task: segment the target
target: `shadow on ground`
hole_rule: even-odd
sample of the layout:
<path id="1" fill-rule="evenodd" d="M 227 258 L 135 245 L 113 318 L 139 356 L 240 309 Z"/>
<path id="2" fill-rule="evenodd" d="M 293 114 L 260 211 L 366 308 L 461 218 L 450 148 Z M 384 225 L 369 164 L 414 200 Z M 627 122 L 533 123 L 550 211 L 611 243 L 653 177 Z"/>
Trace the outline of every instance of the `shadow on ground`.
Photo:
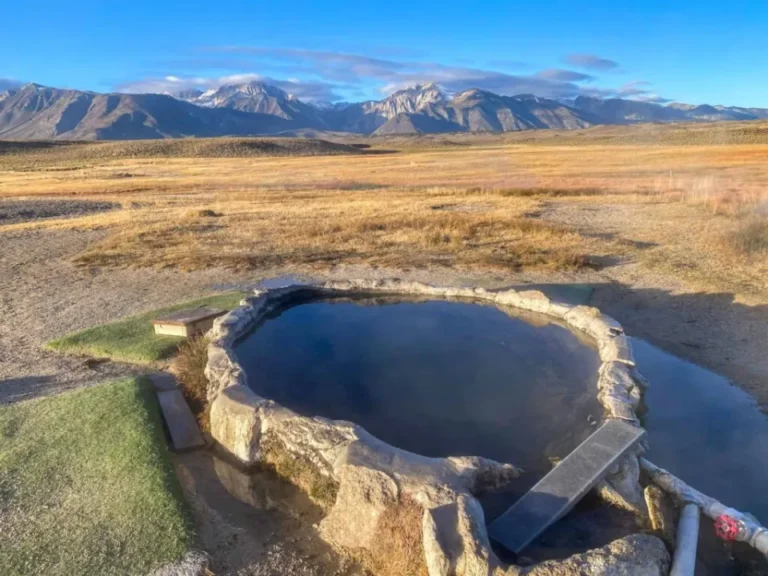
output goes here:
<path id="1" fill-rule="evenodd" d="M 674 355 L 700 365 L 726 377 L 754 396 L 764 410 L 768 405 L 768 330 L 768 305 L 748 305 L 737 302 L 734 293 L 697 293 L 675 294 L 665 290 L 632 288 L 618 283 L 605 282 L 581 284 L 515 284 L 504 287 L 520 290 L 541 290 L 552 299 L 573 305 L 584 304 L 595 306 L 621 323 L 630 336 L 640 338 Z"/>
<path id="2" fill-rule="evenodd" d="M 322 512 L 303 492 L 266 470 L 245 471 L 207 451 L 196 451 L 174 456 L 174 464 L 186 498 L 192 508 L 199 546 L 211 556 L 211 569 L 216 575 L 261 576 L 352 576 L 362 573 L 352 561 L 341 557 L 321 539 L 313 527 L 322 517 Z"/>

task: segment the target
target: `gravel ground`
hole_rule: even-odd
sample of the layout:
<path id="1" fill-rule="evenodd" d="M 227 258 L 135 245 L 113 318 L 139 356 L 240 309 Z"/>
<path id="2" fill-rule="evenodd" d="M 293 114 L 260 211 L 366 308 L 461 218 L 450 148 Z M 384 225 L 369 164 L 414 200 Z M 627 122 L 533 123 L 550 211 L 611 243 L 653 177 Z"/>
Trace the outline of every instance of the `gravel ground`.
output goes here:
<path id="1" fill-rule="evenodd" d="M 101 232 L 51 231 L 32 231 L 0 233 L 0 329 L 0 402 L 17 401 L 70 388 L 89 385 L 135 371 L 134 367 L 111 363 L 95 363 L 46 351 L 40 348 L 45 342 L 70 332 L 210 293 L 212 284 L 232 281 L 232 275 L 219 270 L 185 275 L 170 271 L 128 270 L 101 272 L 78 269 L 69 262 L 69 258 L 103 236 Z"/>

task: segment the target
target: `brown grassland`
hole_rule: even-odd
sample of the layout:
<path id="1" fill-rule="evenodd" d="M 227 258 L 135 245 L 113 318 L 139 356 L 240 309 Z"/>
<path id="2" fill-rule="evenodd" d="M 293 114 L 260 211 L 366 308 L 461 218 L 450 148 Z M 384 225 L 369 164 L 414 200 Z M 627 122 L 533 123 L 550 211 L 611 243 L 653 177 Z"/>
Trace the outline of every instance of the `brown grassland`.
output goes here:
<path id="1" fill-rule="evenodd" d="M 265 155 L 263 145 L 254 153 L 240 141 L 229 139 L 219 141 L 229 152 L 218 150 L 215 141 L 165 143 L 160 155 L 156 143 L 100 143 L 50 147 L 0 146 L 0 200 L 28 197 L 95 199 L 117 203 L 123 208 L 66 219 L 33 220 L 3 225 L 0 234 L 31 228 L 106 230 L 104 238 L 76 256 L 73 262 L 83 267 L 171 267 L 188 270 L 217 266 L 241 270 L 278 266 L 303 272 L 344 263 L 403 269 L 438 267 L 479 270 L 512 270 L 573 271 L 604 268 L 620 262 L 634 262 L 650 272 L 671 275 L 701 290 L 726 290 L 760 302 L 768 298 L 768 127 L 757 124 L 702 128 L 670 127 L 609 128 L 563 133 L 375 139 L 359 139 L 366 149 L 334 146 L 331 155 Z M 694 130 L 706 136 L 689 139 Z"/>

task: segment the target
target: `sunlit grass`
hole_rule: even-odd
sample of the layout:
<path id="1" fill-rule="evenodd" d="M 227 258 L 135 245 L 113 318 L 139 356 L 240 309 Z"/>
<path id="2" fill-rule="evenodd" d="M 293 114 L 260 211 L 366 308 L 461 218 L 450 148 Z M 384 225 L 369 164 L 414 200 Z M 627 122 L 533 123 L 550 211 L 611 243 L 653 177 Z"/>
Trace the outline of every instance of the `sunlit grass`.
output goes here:
<path id="1" fill-rule="evenodd" d="M 73 333 L 49 342 L 46 346 L 50 349 L 65 353 L 130 362 L 140 364 L 147 364 L 169 359 L 184 339 L 180 337 L 155 334 L 151 321 L 161 315 L 182 309 L 209 306 L 229 310 L 235 308 L 243 297 L 242 292 L 229 292 L 179 304 Z"/>
<path id="2" fill-rule="evenodd" d="M 191 546 L 193 536 L 188 513 L 168 454 L 154 390 L 148 381 L 129 379 L 54 397 L 30 401 L 0 408 L 0 574 L 11 576 L 101 576 L 145 574 L 158 565 L 178 560 Z"/>
<path id="3" fill-rule="evenodd" d="M 0 227 L 0 234 L 34 228 L 106 230 L 105 237 L 74 257 L 74 264 L 84 267 L 150 267 L 189 270 L 216 267 L 244 270 L 284 268 L 307 272 L 347 264 L 404 269 L 439 267 L 500 272 L 525 270 L 578 272 L 621 262 L 638 262 L 648 268 L 695 283 L 697 288 L 757 292 L 765 290 L 768 259 L 763 251 L 750 248 L 735 260 L 722 242 L 734 225 L 746 219 L 764 220 L 768 204 L 768 146 L 758 133 L 755 143 L 729 144 L 722 125 L 711 126 L 723 143 L 716 145 L 667 144 L 660 135 L 702 136 L 703 127 L 620 127 L 564 133 L 477 136 L 449 135 L 462 144 L 437 146 L 437 139 L 369 140 L 374 149 L 394 149 L 394 153 L 346 156 L 199 158 L 141 156 L 141 143 L 131 143 L 131 157 L 35 156 L 34 169 L 17 170 L 0 156 L 0 197 L 42 196 L 92 198 L 120 203 L 122 209 L 77 218 L 24 222 Z M 598 231 L 586 217 L 590 210 L 604 214 L 610 206 L 635 214 L 614 224 L 602 222 Z M 582 217 L 565 221 L 552 213 L 567 207 L 580 207 Z M 726 129 L 754 131 L 758 124 Z M 652 145 L 631 141 L 653 136 Z M 628 142 L 620 138 L 634 130 Z"/>

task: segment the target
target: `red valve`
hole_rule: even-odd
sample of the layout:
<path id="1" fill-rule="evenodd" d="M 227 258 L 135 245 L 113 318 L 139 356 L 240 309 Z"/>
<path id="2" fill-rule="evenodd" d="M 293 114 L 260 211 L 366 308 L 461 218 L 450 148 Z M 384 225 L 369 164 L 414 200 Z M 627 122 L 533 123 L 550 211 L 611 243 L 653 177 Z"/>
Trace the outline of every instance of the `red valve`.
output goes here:
<path id="1" fill-rule="evenodd" d="M 714 526 L 716 534 L 718 537 L 726 541 L 732 541 L 736 539 L 741 530 L 741 524 L 738 520 L 726 515 L 720 515 L 715 521 Z"/>

